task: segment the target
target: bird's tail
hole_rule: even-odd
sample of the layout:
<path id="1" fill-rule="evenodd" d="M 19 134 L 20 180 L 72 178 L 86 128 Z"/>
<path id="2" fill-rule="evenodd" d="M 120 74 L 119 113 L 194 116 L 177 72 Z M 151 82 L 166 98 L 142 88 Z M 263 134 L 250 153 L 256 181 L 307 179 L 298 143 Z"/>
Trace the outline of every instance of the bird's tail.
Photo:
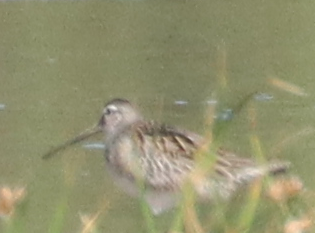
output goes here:
<path id="1" fill-rule="evenodd" d="M 290 162 L 277 161 L 269 163 L 268 167 L 267 165 L 267 169 L 269 173 L 269 174 L 276 175 L 284 173 L 289 169 L 291 165 Z"/>
<path id="2" fill-rule="evenodd" d="M 235 175 L 235 179 L 236 183 L 240 183 L 240 184 L 244 183 L 248 183 L 257 178 L 267 175 L 276 175 L 281 174 L 286 172 L 290 166 L 290 162 L 277 161 L 273 161 L 275 162 L 271 162 L 266 165 L 257 166 L 244 168 L 240 171 L 238 171 Z"/>
<path id="3" fill-rule="evenodd" d="M 259 165 L 252 163 L 245 166 L 238 166 L 233 169 L 229 169 L 221 167 L 217 171 L 216 176 L 210 176 L 207 180 L 207 182 L 201 182 L 201 185 L 195 185 L 200 183 L 194 183 L 197 192 L 202 199 L 212 199 L 218 197 L 220 197 L 224 199 L 228 199 L 235 191 L 244 185 L 249 184 L 258 178 L 268 175 L 278 175 L 285 172 L 290 166 L 289 162 L 278 161 L 274 161 L 264 165 Z"/>

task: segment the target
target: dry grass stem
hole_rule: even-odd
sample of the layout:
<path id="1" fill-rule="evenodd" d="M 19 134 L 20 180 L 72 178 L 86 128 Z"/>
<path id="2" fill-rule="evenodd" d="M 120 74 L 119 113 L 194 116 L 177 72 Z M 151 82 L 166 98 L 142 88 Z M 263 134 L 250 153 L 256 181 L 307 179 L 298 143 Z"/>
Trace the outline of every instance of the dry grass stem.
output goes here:
<path id="1" fill-rule="evenodd" d="M 272 77 L 268 79 L 269 84 L 270 84 L 280 89 L 293 94 L 300 96 L 305 96 L 307 95 L 305 91 L 300 87 L 299 87 L 296 85 L 285 81 L 278 78 L 277 78 Z"/>

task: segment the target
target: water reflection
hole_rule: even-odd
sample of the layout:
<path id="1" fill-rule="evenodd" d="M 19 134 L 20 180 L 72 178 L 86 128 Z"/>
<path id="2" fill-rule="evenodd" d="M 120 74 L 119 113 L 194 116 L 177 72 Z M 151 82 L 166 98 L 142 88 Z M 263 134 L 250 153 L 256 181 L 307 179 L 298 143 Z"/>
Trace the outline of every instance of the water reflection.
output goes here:
<path id="1" fill-rule="evenodd" d="M 273 99 L 274 98 L 273 95 L 266 93 L 259 93 L 255 95 L 254 94 L 254 99 L 258 101 L 269 101 Z"/>
<path id="2" fill-rule="evenodd" d="M 104 150 L 105 148 L 105 144 L 98 142 L 92 142 L 88 143 L 83 144 L 83 146 L 82 147 L 89 150 L 95 150 L 93 149 L 100 150 Z"/>

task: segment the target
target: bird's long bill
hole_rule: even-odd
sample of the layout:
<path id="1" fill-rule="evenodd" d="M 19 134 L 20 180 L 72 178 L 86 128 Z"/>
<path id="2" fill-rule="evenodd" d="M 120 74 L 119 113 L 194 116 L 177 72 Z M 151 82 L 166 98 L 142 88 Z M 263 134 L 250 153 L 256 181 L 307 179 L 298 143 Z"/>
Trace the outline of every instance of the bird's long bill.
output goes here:
<path id="1" fill-rule="evenodd" d="M 48 159 L 52 157 L 52 156 L 65 149 L 69 146 L 73 145 L 86 139 L 101 132 L 102 130 L 101 126 L 99 124 L 87 130 L 86 130 L 77 136 L 71 139 L 60 145 L 53 148 L 41 157 L 44 159 Z"/>

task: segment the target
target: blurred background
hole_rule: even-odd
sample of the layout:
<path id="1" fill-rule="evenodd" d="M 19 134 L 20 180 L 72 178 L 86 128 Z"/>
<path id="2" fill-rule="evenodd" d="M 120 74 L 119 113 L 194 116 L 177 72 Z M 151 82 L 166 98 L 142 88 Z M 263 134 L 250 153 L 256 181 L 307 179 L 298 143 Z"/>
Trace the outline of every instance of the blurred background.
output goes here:
<path id="1" fill-rule="evenodd" d="M 228 110 L 254 91 L 258 93 L 251 103 L 256 112 L 256 132 L 261 142 L 264 154 L 268 159 L 275 158 L 292 161 L 292 173 L 299 175 L 308 189 L 314 189 L 315 172 L 313 123 L 315 78 L 315 29 L 315 2 L 309 1 L 223 1 L 198 0 L 194 1 L 165 0 L 153 1 L 94 1 L 26 1 L 0 2 L 0 13 L 0 181 L 0 185 L 27 187 L 27 204 L 24 219 L 24 232 L 48 232 L 59 206 L 66 206 L 61 232 L 78 232 L 80 228 L 80 214 L 94 213 L 103 208 L 99 223 L 100 232 L 146 232 L 138 201 L 127 196 L 112 183 L 105 170 L 102 150 L 93 148 L 88 150 L 80 145 L 70 148 L 49 161 L 43 161 L 40 157 L 52 147 L 76 135 L 98 121 L 104 104 L 114 97 L 123 97 L 135 102 L 147 118 L 171 124 L 204 134 L 207 106 L 218 102 L 218 112 Z M 252 152 L 249 136 L 251 130 L 248 111 L 244 108 L 229 127 L 228 132 L 221 141 L 227 148 L 249 157 Z M 157 218 L 158 226 L 168 226 L 171 213 Z M 295 85 L 291 88 L 278 88 L 271 80 L 279 80 Z M 101 137 L 94 142 L 102 142 Z"/>

